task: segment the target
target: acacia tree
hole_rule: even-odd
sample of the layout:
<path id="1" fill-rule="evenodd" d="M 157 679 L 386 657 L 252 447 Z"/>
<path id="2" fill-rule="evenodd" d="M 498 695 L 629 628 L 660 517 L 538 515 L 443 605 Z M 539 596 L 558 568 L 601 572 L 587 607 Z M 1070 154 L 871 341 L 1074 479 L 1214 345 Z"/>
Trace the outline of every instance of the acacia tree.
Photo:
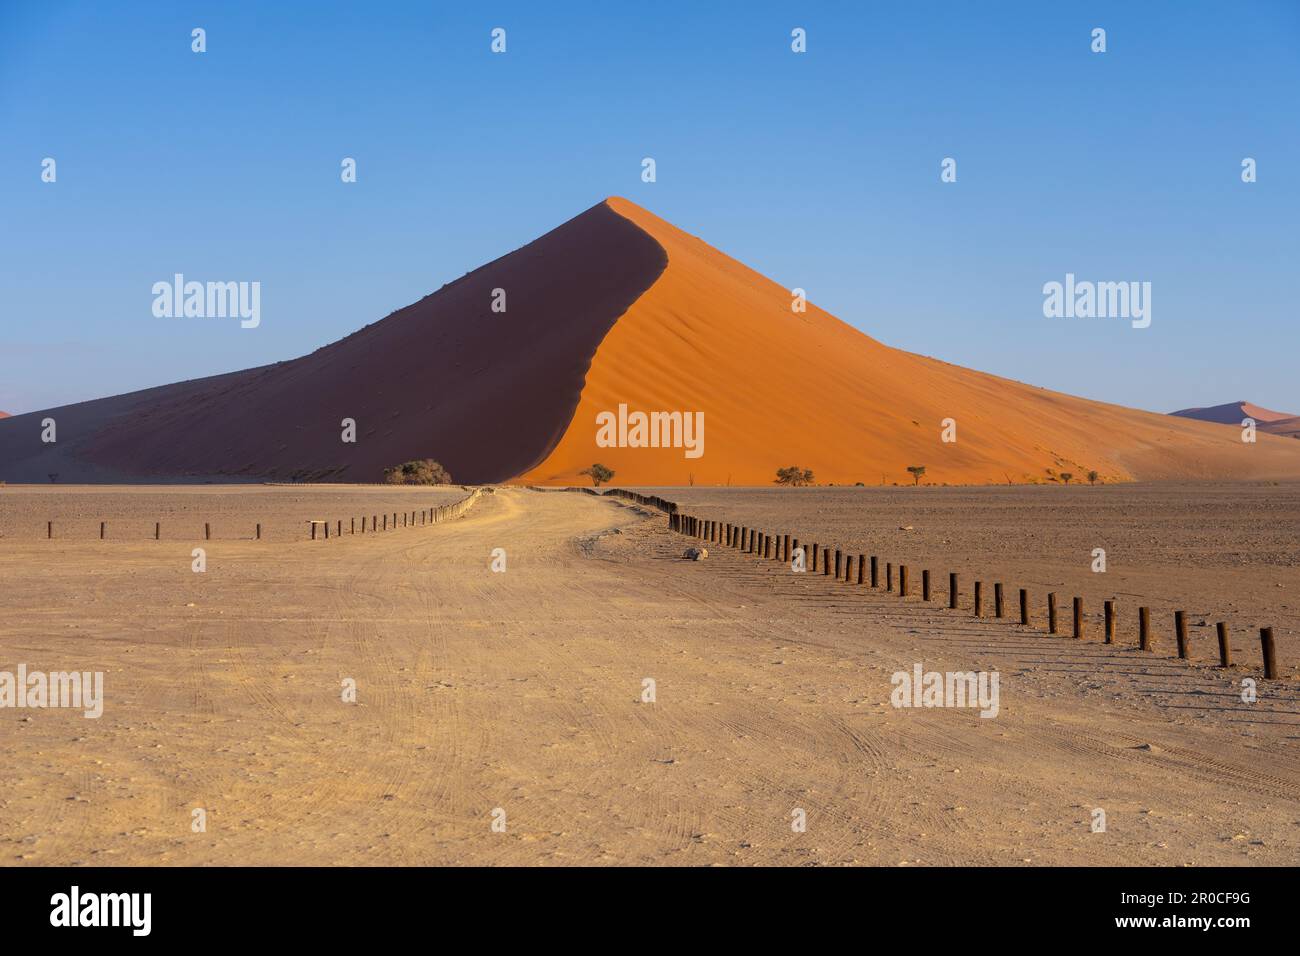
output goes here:
<path id="1" fill-rule="evenodd" d="M 920 479 L 926 472 L 926 466 L 914 465 L 912 466 L 908 466 L 906 470 L 914 476 L 914 486 L 918 485 Z"/>
<path id="2" fill-rule="evenodd" d="M 1090 470 L 1087 474 L 1087 478 L 1090 485 L 1094 485 L 1098 479 L 1098 472 L 1094 470 Z"/>
<path id="3" fill-rule="evenodd" d="M 1073 477 L 1073 473 L 1065 472 L 1061 472 L 1060 476 L 1064 483 L 1068 485 L 1074 476 Z"/>
<path id="4" fill-rule="evenodd" d="M 595 463 L 589 468 L 582 470 L 579 474 L 592 477 L 593 486 L 598 487 L 603 483 L 612 479 L 616 473 L 613 470 L 599 463 Z"/>
<path id="5" fill-rule="evenodd" d="M 814 480 L 813 472 L 809 469 L 805 469 L 798 466 L 792 466 L 777 469 L 775 483 L 788 486 L 800 487 L 812 484 Z"/>

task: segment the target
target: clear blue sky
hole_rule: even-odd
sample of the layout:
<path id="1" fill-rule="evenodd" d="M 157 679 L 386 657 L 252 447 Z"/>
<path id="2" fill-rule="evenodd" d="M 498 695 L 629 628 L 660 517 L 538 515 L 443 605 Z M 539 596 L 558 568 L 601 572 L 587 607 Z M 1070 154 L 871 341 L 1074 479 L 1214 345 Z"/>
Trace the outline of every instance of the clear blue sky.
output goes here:
<path id="1" fill-rule="evenodd" d="M 1158 411 L 1242 399 L 1300 414 L 1296 287 L 1300 242 L 1300 2 L 922 3 L 75 3 L 7 1 L 0 5 L 0 409 L 18 412 L 290 358 L 340 337 L 532 239 L 610 194 L 629 197 L 889 344 L 1055 389 Z M 1069 271 L 1083 279 L 1152 281 L 1153 325 L 1140 331 L 1121 320 L 1045 319 L 1041 286 Z M 194 279 L 261 281 L 263 324 L 154 318 L 150 286 L 178 271 Z M 359 183 L 340 183 L 342 157 L 357 158 Z M 958 159 L 958 183 L 939 182 L 940 160 Z M 490 54 L 489 31 L 507 29 L 508 53 Z M 790 30 L 808 30 L 808 54 L 790 53 Z M 641 157 L 657 159 L 658 182 L 641 183 Z M 1109 52 L 1090 52 L 1090 30 L 1105 27 Z M 1255 157 L 1260 181 L 1242 184 L 1240 161 Z M 208 52 L 191 53 L 191 28 L 206 28 Z M 57 160 L 57 184 L 39 181 L 45 156 Z"/>

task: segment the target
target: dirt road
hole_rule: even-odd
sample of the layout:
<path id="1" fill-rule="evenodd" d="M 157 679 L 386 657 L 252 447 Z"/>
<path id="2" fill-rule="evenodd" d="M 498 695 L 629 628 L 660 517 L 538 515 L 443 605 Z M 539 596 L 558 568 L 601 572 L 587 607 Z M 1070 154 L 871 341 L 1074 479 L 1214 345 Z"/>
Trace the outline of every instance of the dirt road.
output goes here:
<path id="1" fill-rule="evenodd" d="M 0 549 L 0 670 L 103 670 L 105 711 L 97 721 L 68 710 L 0 709 L 0 859 L 9 864 L 1068 864 L 1294 864 L 1300 861 L 1300 694 L 1292 682 L 1261 683 L 1258 702 L 1242 702 L 1239 674 L 1057 637 L 845 585 L 724 550 L 690 563 L 661 515 L 588 495 L 498 488 L 462 519 L 441 526 L 315 542 L 210 541 L 205 574 L 191 571 L 191 542 L 5 541 Z M 891 675 L 920 663 L 926 671 L 998 671 L 999 715 L 985 720 L 974 709 L 891 707 Z M 491 570 L 495 548 L 505 549 L 505 573 Z M 355 681 L 356 703 L 343 701 L 346 681 Z"/>

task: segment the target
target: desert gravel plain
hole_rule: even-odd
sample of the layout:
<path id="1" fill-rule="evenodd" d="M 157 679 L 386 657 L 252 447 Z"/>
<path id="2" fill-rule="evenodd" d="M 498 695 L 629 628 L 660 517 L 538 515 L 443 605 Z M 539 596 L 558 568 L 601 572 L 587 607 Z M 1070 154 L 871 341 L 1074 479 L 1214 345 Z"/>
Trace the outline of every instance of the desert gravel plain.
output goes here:
<path id="1" fill-rule="evenodd" d="M 0 489 L 0 669 L 103 670 L 105 713 L 97 721 L 68 710 L 0 710 L 0 859 L 7 864 L 769 864 L 808 865 L 1295 864 L 1300 862 L 1300 696 L 1295 679 L 1298 486 L 1293 484 L 994 489 L 673 489 L 689 511 L 811 537 L 933 570 L 1086 596 L 1090 608 L 1115 593 L 1126 616 L 1142 596 L 1156 608 L 1156 653 L 1138 652 L 1122 615 L 1120 645 L 1047 636 L 1040 620 L 1028 629 L 943 606 L 836 582 L 721 548 L 692 563 L 661 512 L 587 494 L 497 487 L 455 522 L 307 541 L 303 521 L 447 504 L 464 492 L 360 488 Z M 989 720 L 968 709 L 894 709 L 890 676 L 919 662 L 927 670 L 998 671 L 1001 710 Z M 257 542 L 244 530 L 207 542 L 207 572 L 190 570 L 195 531 L 152 541 L 154 515 L 169 502 L 193 525 L 196 494 L 232 500 L 231 529 L 259 520 L 278 531 Z M 1176 661 L 1164 609 L 1185 601 L 1193 620 L 1232 620 L 1239 665 L 1228 672 L 1212 667 L 1212 629 L 1192 628 L 1198 662 Z M 1258 701 L 1241 700 L 1241 679 L 1261 677 L 1253 625 L 1274 625 L 1286 679 L 1260 683 Z M 75 517 L 87 533 L 43 540 L 44 521 Z M 145 532 L 98 541 L 99 515 Z M 1093 546 L 1109 550 L 1105 576 L 1087 571 Z M 495 548 L 506 550 L 506 572 L 491 571 Z M 206 810 L 206 830 L 193 831 L 194 809 Z M 1106 811 L 1106 832 L 1092 829 L 1095 809 Z M 340 692 L 353 679 L 356 703 Z"/>

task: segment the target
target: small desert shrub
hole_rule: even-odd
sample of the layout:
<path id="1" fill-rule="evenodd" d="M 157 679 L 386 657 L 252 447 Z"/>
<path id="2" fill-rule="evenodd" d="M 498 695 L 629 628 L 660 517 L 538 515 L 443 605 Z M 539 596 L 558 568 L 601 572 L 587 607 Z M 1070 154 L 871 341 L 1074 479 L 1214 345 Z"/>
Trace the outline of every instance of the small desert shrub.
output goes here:
<path id="1" fill-rule="evenodd" d="M 385 481 L 390 484 L 433 485 L 452 484 L 452 478 L 445 468 L 437 461 L 430 459 L 408 461 L 397 466 L 386 469 L 384 473 Z"/>

